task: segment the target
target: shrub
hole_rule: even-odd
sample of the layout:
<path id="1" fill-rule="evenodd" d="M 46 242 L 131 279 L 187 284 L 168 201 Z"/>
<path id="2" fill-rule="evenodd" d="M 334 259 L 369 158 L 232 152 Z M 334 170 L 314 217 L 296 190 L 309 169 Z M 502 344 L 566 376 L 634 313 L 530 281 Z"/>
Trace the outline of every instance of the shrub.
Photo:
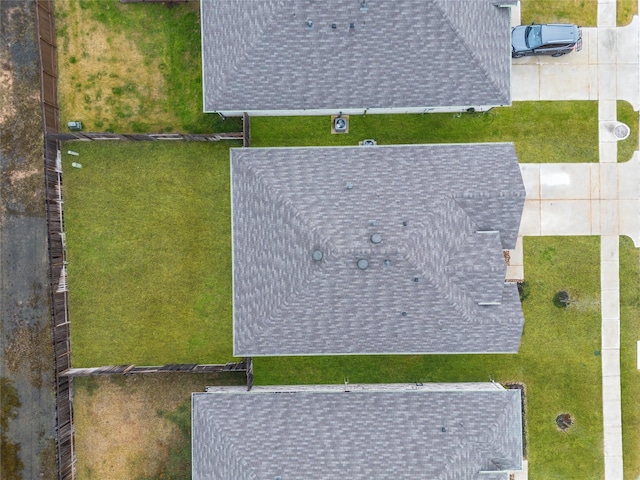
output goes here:
<path id="1" fill-rule="evenodd" d="M 529 296 L 531 288 L 530 289 L 530 284 L 526 281 L 521 281 L 523 282 L 518 282 L 517 284 L 520 300 L 522 302 Z"/>
<path id="2" fill-rule="evenodd" d="M 562 308 L 566 308 L 571 302 L 569 294 L 565 291 L 560 291 L 555 294 L 553 298 L 553 302 L 556 307 Z"/>

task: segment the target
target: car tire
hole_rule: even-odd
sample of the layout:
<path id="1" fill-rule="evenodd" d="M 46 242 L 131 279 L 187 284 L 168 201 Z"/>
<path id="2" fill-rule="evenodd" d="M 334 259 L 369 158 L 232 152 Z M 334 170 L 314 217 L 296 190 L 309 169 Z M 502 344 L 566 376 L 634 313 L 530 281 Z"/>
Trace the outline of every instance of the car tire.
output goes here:
<path id="1" fill-rule="evenodd" d="M 513 55 L 512 53 L 512 58 L 520 58 L 524 57 L 524 54 L 514 53 Z"/>
<path id="2" fill-rule="evenodd" d="M 564 53 L 556 53 L 552 54 L 552 57 L 560 57 L 566 54 L 566 52 Z"/>

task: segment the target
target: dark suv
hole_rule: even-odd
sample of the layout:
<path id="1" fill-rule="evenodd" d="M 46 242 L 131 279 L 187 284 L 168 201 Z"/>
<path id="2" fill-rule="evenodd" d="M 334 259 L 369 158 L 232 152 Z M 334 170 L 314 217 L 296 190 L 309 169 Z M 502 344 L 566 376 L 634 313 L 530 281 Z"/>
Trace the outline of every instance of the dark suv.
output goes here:
<path id="1" fill-rule="evenodd" d="M 533 24 L 518 26 L 512 29 L 512 58 L 518 58 L 533 55 L 550 55 L 554 57 L 558 57 L 574 51 L 580 51 L 582 47 L 582 29 L 576 25 L 570 24 Z"/>

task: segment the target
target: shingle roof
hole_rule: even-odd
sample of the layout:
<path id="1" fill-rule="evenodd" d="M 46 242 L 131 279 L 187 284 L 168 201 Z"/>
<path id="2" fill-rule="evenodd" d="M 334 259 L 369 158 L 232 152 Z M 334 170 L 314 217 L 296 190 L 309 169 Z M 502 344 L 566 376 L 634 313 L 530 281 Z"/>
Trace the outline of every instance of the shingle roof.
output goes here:
<path id="1" fill-rule="evenodd" d="M 502 250 L 515 247 L 525 192 L 513 144 L 461 144 L 354 147 L 232 149 L 232 193 L 234 316 L 234 351 L 237 356 L 325 354 L 518 352 L 523 320 L 516 284 L 505 284 L 506 267 Z M 372 243 L 372 234 L 381 234 L 381 244 Z M 320 262 L 312 259 L 315 250 L 323 252 Z M 359 259 L 368 261 L 367 269 L 358 268 Z"/>
<path id="2" fill-rule="evenodd" d="M 361 9 L 361 0 L 255 0 L 249 1 L 209 0 L 201 2 L 204 111 L 234 111 L 391 108 L 499 105 L 510 105 L 510 9 L 496 6 L 496 0 L 366 0 L 366 9 Z"/>
<path id="3" fill-rule="evenodd" d="M 477 390 L 430 390 L 426 383 L 425 387 L 387 386 L 377 390 L 373 384 L 361 390 L 351 386 L 349 392 L 318 386 L 302 391 L 287 387 L 256 388 L 249 392 L 230 387 L 220 387 L 213 393 L 195 393 L 192 398 L 192 471 L 194 480 L 337 479 L 363 480 L 382 479 L 415 480 L 508 479 L 507 470 L 521 470 L 522 460 L 521 400 L 519 391 L 493 388 L 478 383 Z"/>

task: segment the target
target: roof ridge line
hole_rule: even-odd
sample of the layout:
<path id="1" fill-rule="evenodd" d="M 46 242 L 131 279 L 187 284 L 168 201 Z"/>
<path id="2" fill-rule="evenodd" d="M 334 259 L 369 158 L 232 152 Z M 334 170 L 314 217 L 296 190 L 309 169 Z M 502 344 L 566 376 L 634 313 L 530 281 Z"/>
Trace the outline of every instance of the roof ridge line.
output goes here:
<path id="1" fill-rule="evenodd" d="M 283 209 L 291 211 L 293 214 L 307 230 L 313 236 L 321 239 L 321 243 L 332 245 L 332 241 L 320 232 L 318 227 L 313 225 L 301 212 L 290 199 L 285 197 L 280 190 L 273 186 L 264 175 L 258 175 L 254 168 L 254 164 L 249 163 L 245 169 L 252 173 L 257 180 L 259 184 L 263 185 L 272 194 L 272 198 L 275 200 L 274 205 L 282 205 Z M 303 289 L 294 289 L 294 291 L 286 296 L 282 301 L 272 308 L 269 313 L 278 312 L 283 310 L 282 306 L 292 297 L 297 296 L 297 292 Z M 305 275 L 300 283 L 309 284 L 313 275 Z M 271 323 L 270 319 L 275 315 L 265 315 L 267 322 Z"/>
<path id="2" fill-rule="evenodd" d="M 221 442 L 221 449 L 227 453 L 224 457 L 227 459 L 233 459 L 237 463 L 241 464 L 243 468 L 243 473 L 249 474 L 248 480 L 260 480 L 257 474 L 243 455 L 238 456 L 233 454 L 237 449 L 229 441 L 224 429 L 220 425 L 214 422 L 210 426 L 213 431 L 218 432 L 219 436 L 226 441 Z M 210 411 L 209 407 L 206 411 Z"/>
<path id="3" fill-rule="evenodd" d="M 499 440 L 504 437 L 504 421 L 509 414 L 515 407 L 508 398 L 499 399 L 502 408 L 493 414 L 492 421 L 487 423 L 487 433 L 485 437 L 488 441 L 484 442 L 469 441 L 469 439 L 462 440 L 474 450 L 481 453 L 483 456 L 492 457 L 490 461 L 494 462 L 502 457 L 506 457 L 508 452 L 508 446 Z M 505 471 L 505 469 L 499 470 L 489 470 L 497 473 Z"/>
<path id="4" fill-rule="evenodd" d="M 245 43 L 242 52 L 233 56 L 236 60 L 228 71 L 238 72 L 239 65 L 244 61 L 250 60 L 249 55 L 255 45 L 261 41 L 265 34 L 265 30 L 271 25 L 273 19 L 281 9 L 285 9 L 286 5 L 284 0 L 276 0 L 277 4 L 263 23 L 262 27 L 258 33 L 250 38 L 250 41 Z M 214 88 L 218 90 L 224 95 L 224 85 L 226 85 L 226 81 L 216 83 Z M 224 75 L 225 81 L 229 76 L 228 74 Z"/>
<path id="5" fill-rule="evenodd" d="M 471 313 L 464 302 L 461 303 L 456 300 L 453 289 L 443 289 L 437 278 L 432 275 L 426 273 L 424 268 L 420 266 L 420 263 L 409 253 L 417 251 L 413 249 L 402 253 L 402 255 L 420 274 L 429 279 L 430 282 L 434 287 L 442 296 L 444 298 L 450 302 L 451 308 L 459 312 L 460 316 L 466 319 L 469 323 L 473 324 L 476 323 Z M 466 292 L 462 291 L 457 287 L 454 292 L 464 300 L 467 298 Z M 444 279 L 451 281 L 451 278 L 445 273 L 443 267 L 442 275 Z"/>
<path id="6" fill-rule="evenodd" d="M 461 44 L 473 59 L 476 65 L 496 91 L 500 90 L 499 86 L 490 74 L 484 67 L 483 63 L 478 58 L 465 40 L 465 38 L 461 36 L 457 28 L 455 28 L 448 15 L 441 6 L 440 0 L 432 0 L 432 4 L 439 10 L 445 20 L 452 30 L 455 36 L 459 39 Z M 500 8 L 496 6 L 495 8 Z"/>

